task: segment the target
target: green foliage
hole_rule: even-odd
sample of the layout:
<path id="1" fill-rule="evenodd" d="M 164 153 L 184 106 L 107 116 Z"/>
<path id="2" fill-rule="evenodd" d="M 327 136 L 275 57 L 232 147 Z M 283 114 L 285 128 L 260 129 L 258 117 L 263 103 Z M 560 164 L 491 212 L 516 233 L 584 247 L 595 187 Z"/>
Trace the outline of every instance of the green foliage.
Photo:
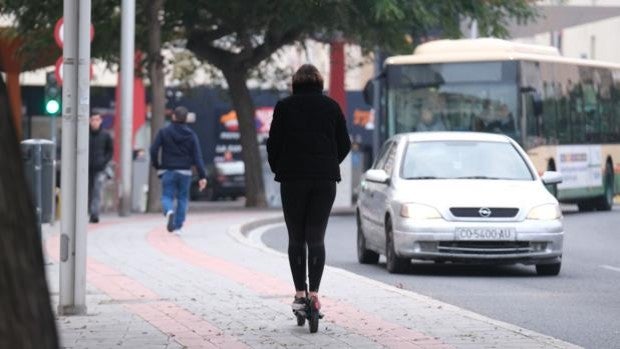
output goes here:
<path id="1" fill-rule="evenodd" d="M 17 22 L 17 28 L 22 37 L 26 39 L 23 53 L 27 59 L 35 59 L 42 54 L 57 57 L 63 53 L 54 42 L 53 31 L 56 23 L 63 15 L 63 0 L 32 1 L 28 0 L 0 0 L 5 3 L 0 8 L 0 12 L 14 15 Z M 91 22 L 95 29 L 95 36 L 91 46 L 91 56 L 109 63 L 117 63 L 120 58 L 121 8 L 121 1 L 115 0 L 91 0 Z M 137 0 L 136 7 L 136 49 L 147 52 L 148 27 L 146 10 L 150 0 Z M 170 40 L 171 31 L 167 31 L 163 37 L 164 41 Z"/>
<path id="2" fill-rule="evenodd" d="M 341 36 L 347 40 L 358 44 L 367 50 L 379 46 L 392 53 L 409 52 L 417 42 L 409 39 L 424 37 L 432 30 L 440 29 L 445 37 L 460 37 L 460 22 L 469 19 L 477 18 L 480 33 L 502 37 L 507 34 L 505 27 L 509 18 L 525 21 L 536 16 L 530 0 L 296 0 L 215 0 L 177 0 L 165 2 L 165 10 L 162 16 L 162 40 L 180 45 L 188 44 L 188 48 L 200 59 L 214 64 L 220 68 L 226 63 L 239 63 L 247 70 L 255 67 L 282 46 L 310 37 L 325 41 Z M 62 16 L 63 1 L 0 0 L 2 4 L 2 12 L 14 14 L 18 21 L 18 30 L 28 38 L 27 51 L 34 52 L 49 51 L 53 38 L 53 28 L 56 20 Z M 117 62 L 120 49 L 120 0 L 92 0 L 92 21 L 96 33 L 91 50 L 91 56 L 110 62 Z M 136 48 L 147 52 L 148 27 L 146 11 L 151 2 L 147 0 L 136 0 Z"/>

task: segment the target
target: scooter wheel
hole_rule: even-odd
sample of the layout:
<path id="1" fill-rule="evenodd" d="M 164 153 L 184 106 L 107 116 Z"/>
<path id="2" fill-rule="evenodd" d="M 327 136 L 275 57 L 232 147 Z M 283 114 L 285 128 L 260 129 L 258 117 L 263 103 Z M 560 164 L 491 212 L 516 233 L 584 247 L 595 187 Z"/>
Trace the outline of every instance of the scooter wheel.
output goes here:
<path id="1" fill-rule="evenodd" d="M 318 312 L 313 311 L 313 312 L 309 320 L 310 333 L 316 333 L 318 330 L 319 320 L 319 316 Z"/>
<path id="2" fill-rule="evenodd" d="M 306 321 L 305 317 L 300 315 L 296 315 L 297 321 L 297 325 L 299 326 L 303 326 L 305 325 L 305 321 Z"/>

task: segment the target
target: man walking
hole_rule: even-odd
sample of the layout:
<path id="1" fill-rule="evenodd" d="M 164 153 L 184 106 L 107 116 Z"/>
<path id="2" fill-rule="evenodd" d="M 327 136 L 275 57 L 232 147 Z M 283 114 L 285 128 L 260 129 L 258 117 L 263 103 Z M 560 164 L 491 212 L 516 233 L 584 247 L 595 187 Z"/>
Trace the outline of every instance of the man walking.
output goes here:
<path id="1" fill-rule="evenodd" d="M 101 128 L 102 119 L 100 114 L 93 114 L 90 118 L 89 153 L 89 161 L 88 182 L 89 186 L 88 195 L 88 209 L 90 216 L 90 223 L 99 223 L 99 213 L 102 187 L 106 175 L 105 170 L 113 155 L 113 143 L 110 135 Z"/>
<path id="2" fill-rule="evenodd" d="M 163 211 L 167 220 L 167 230 L 176 234 L 180 234 L 185 218 L 192 175 L 191 166 L 195 166 L 199 176 L 199 190 L 203 190 L 207 184 L 203 160 L 197 136 L 186 124 L 188 112 L 187 108 L 180 106 L 175 109 L 172 118 L 172 123 L 159 130 L 153 143 L 150 148 L 150 154 L 153 167 L 157 170 L 162 182 L 162 195 L 161 200 Z M 177 201 L 175 211 L 174 202 L 175 196 Z M 161 160 L 159 158 L 161 148 Z"/>

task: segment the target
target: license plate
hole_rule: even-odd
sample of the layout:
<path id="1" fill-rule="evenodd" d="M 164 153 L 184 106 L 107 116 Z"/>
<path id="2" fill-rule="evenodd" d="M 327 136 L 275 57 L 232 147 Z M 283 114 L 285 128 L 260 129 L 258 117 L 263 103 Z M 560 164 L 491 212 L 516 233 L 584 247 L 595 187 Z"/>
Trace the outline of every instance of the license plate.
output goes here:
<path id="1" fill-rule="evenodd" d="M 516 228 L 456 228 L 455 235 L 455 240 L 498 240 L 502 241 L 509 240 L 516 240 Z"/>

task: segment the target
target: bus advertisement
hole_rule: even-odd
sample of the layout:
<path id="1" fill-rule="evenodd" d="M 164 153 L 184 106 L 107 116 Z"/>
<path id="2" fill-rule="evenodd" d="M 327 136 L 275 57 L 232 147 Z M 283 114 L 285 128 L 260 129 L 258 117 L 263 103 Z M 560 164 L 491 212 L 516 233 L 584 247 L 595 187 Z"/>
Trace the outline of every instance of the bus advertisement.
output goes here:
<path id="1" fill-rule="evenodd" d="M 375 131 L 380 144 L 396 133 L 419 131 L 475 131 L 501 133 L 512 138 L 522 145 L 541 174 L 547 170 L 560 171 L 564 182 L 548 189 L 563 203 L 576 203 L 581 211 L 598 210 L 610 210 L 616 193 L 620 192 L 620 65 L 588 60 L 562 57 L 554 47 L 522 44 L 497 39 L 483 38 L 478 39 L 438 40 L 419 45 L 413 55 L 395 56 L 386 59 L 383 72 L 366 87 L 365 94 L 368 103 L 372 98 L 372 90 L 381 92 L 379 98 L 375 99 Z M 376 90 L 373 84 L 380 84 Z"/>

